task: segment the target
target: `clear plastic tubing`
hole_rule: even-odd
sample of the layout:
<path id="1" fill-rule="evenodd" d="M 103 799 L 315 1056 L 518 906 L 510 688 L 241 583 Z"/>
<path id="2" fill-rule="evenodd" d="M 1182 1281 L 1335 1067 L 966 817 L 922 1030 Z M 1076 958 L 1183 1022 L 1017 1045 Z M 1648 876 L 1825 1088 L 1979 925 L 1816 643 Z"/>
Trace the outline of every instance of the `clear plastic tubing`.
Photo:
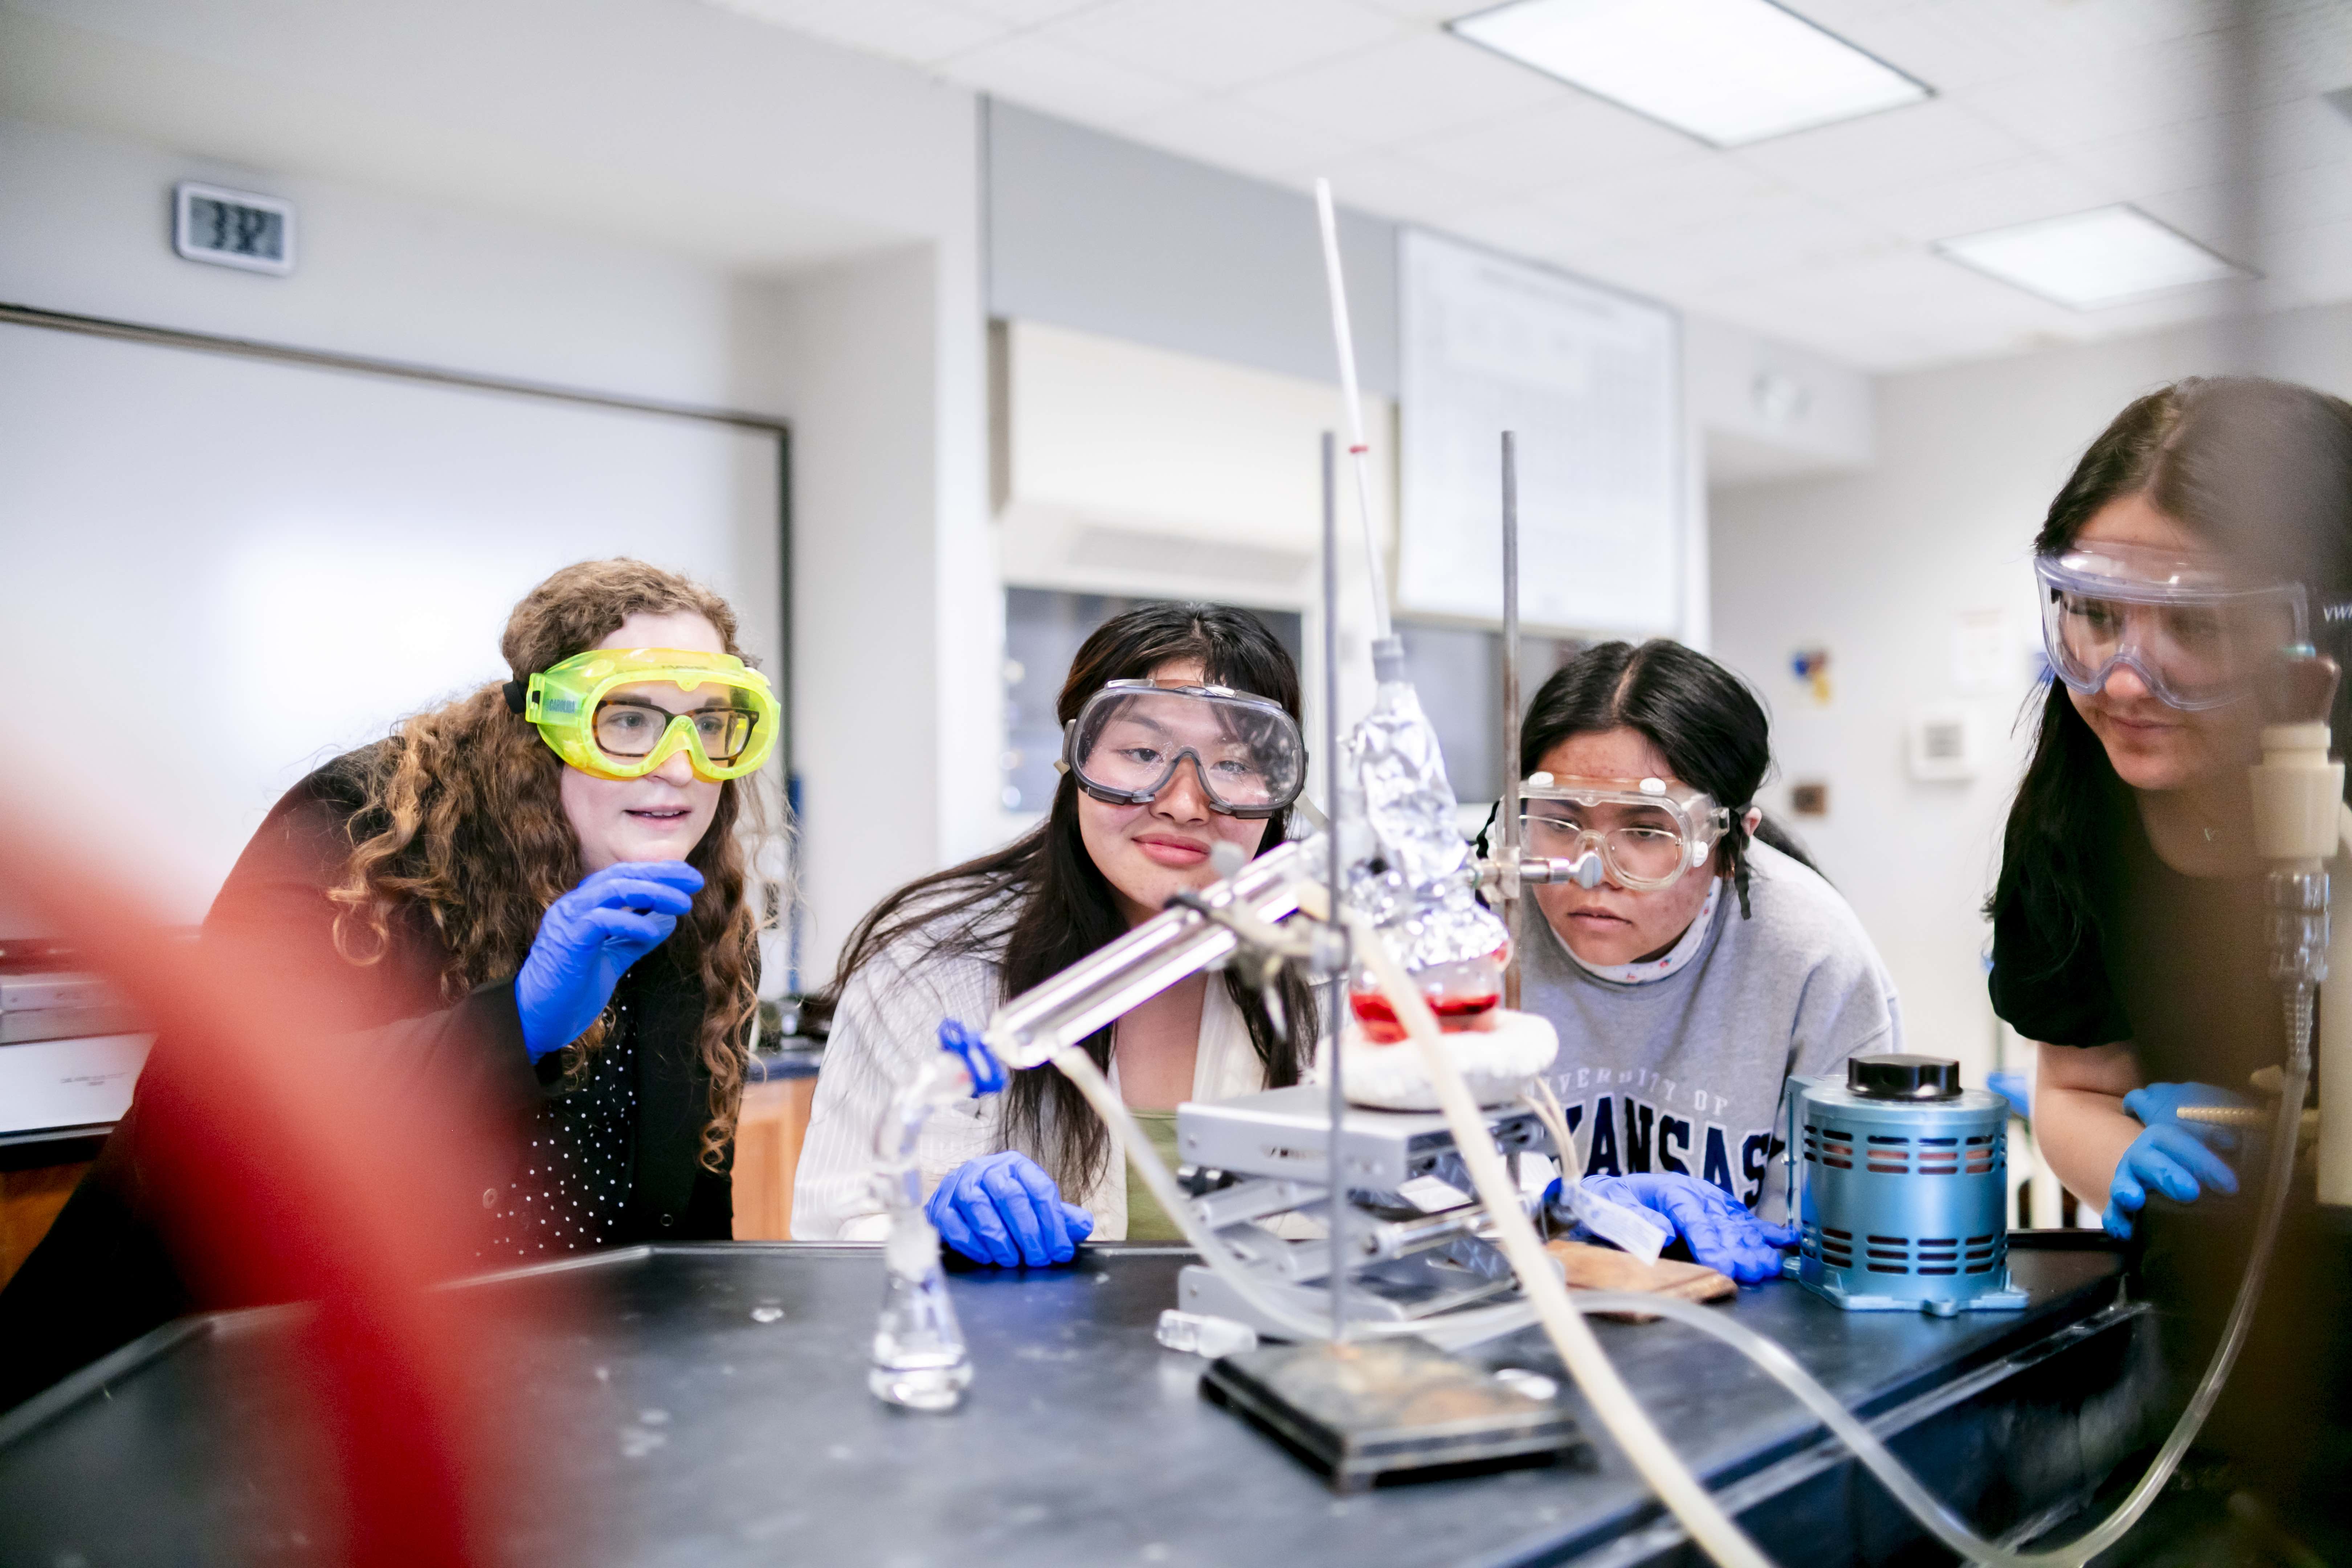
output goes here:
<path id="1" fill-rule="evenodd" d="M 2242 1347 L 2274 1247 L 2291 1172 L 2302 1091 L 2307 1084 L 2307 1068 L 2297 1068 L 2285 1074 L 2284 1113 L 2274 1136 L 2266 1192 L 2252 1257 L 2221 1342 L 2189 1404 L 2147 1474 L 2106 1521 L 2067 1544 L 2041 1552 L 2015 1552 L 1981 1539 L 1958 1520 L 1857 1417 L 1808 1373 L 1780 1345 L 1754 1332 L 1728 1315 L 1692 1302 L 1646 1294 L 1580 1292 L 1576 1300 L 1586 1311 L 1636 1311 L 1672 1319 L 1738 1350 L 1790 1392 L 1839 1437 L 1904 1506 L 1948 1548 L 1967 1560 L 2000 1568 L 2076 1568 L 2113 1546 L 2135 1525 L 2167 1483 L 2210 1413 Z"/>
<path id="2" fill-rule="evenodd" d="M 2242 1348 L 2273 1255 L 2291 1179 L 2302 1101 L 2309 1078 L 2310 1009 L 2307 1002 L 2290 1015 L 2291 1049 L 2252 1252 L 2221 1341 L 2187 1407 L 2145 1476 L 2106 1521 L 2065 1545 L 2041 1552 L 2014 1552 L 1983 1539 L 1957 1519 L 1860 1420 L 1780 1347 L 1718 1310 L 1661 1296 L 1577 1291 L 1570 1298 L 1583 1311 L 1642 1311 L 1678 1321 L 1739 1352 L 1782 1385 L 1832 1431 L 1931 1534 L 1959 1557 L 1996 1568 L 2077 1568 L 2120 1541 L 2151 1506 L 2207 1419 Z M 1259 1289 L 1244 1264 L 1194 1216 L 1192 1205 L 1131 1120 L 1115 1090 L 1083 1050 L 1072 1048 L 1052 1058 L 1109 1125 L 1125 1127 L 1124 1142 L 1146 1184 L 1201 1256 L 1261 1311 L 1304 1340 L 1326 1336 L 1329 1325 Z M 1526 1303 L 1450 1316 L 1446 1326 L 1467 1330 L 1519 1326 L 1532 1319 Z M 1744 1538 L 1725 1552 L 1693 1531 L 1718 1561 L 1756 1562 Z M 1350 1331 L 1370 1337 L 1419 1331 L 1412 1325 L 1355 1324 Z"/>

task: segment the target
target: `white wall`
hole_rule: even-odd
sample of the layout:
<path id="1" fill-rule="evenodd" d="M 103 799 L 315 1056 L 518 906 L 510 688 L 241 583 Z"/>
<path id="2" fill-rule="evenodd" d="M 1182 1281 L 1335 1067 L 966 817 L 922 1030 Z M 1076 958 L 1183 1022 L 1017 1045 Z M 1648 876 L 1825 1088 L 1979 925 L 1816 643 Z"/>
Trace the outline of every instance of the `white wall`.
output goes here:
<path id="1" fill-rule="evenodd" d="M 1838 363 L 1739 327 L 1706 317 L 1685 315 L 1683 320 L 1685 395 L 1692 421 L 1704 435 L 1707 472 L 1717 487 L 1864 468 L 1874 455 L 1872 384 L 1869 376 Z"/>
<path id="2" fill-rule="evenodd" d="M 0 300 L 30 306 L 648 397 L 711 404 L 729 402 L 734 355 L 728 275 L 720 268 L 646 247 L 543 227 L 337 180 L 257 169 L 197 153 L 16 120 L 0 120 L 0 205 L 14 237 L 0 251 Z M 289 198 L 298 206 L 299 266 L 285 279 L 187 262 L 171 249 L 169 200 L 174 181 L 194 178 Z"/>
<path id="3" fill-rule="evenodd" d="M 971 226 L 959 235 L 743 296 L 747 328 L 775 346 L 769 365 L 774 396 L 793 420 L 794 727 L 803 793 L 802 981 L 821 982 L 856 919 L 894 886 L 986 847 L 997 837 L 997 756 L 1002 748 L 1003 596 L 986 523 L 984 339 Z"/>
<path id="4" fill-rule="evenodd" d="M 1827 819 L 1790 819 L 1878 942 L 1899 986 L 1910 1045 L 1962 1059 L 1972 1081 L 1988 1067 L 1994 1028 L 1979 958 L 1990 933 L 1977 911 L 1997 870 L 1999 835 L 2028 735 L 2012 730 L 2034 668 L 2030 544 L 2049 501 L 2082 450 L 2130 398 L 2184 374 L 2214 373 L 2238 362 L 2212 332 L 2182 331 L 2026 357 L 1882 379 L 1877 384 L 1875 465 L 1862 474 L 1718 489 L 1712 498 L 1715 654 L 1756 682 L 1770 700 L 1780 777 L 1765 794 L 1768 809 L 1785 811 L 1789 783 L 1816 778 L 1831 784 Z M 1980 776 L 1967 784 L 1915 784 L 1905 773 L 1904 723 L 1923 703 L 1971 703 L 1983 713 L 1995 742 Z M 2352 307 L 2297 312 L 2270 322 L 2257 363 L 2274 374 L 2352 393 Z M 1997 678 L 1972 690 L 1958 679 L 1952 641 L 1961 616 L 1995 612 L 2008 616 L 2007 648 Z M 1832 650 L 1832 702 L 1817 709 L 1787 669 L 1791 650 L 1814 644 Z"/>

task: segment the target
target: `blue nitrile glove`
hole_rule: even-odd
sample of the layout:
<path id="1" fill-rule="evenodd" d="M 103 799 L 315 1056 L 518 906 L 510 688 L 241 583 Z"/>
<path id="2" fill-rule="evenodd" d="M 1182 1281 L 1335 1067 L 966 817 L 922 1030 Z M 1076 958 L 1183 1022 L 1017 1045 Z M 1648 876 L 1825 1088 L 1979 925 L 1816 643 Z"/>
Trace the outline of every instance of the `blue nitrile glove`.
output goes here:
<path id="1" fill-rule="evenodd" d="M 926 1204 L 926 1215 L 950 1247 L 976 1261 L 1003 1267 L 1059 1265 L 1073 1258 L 1076 1243 L 1090 1236 L 1095 1222 L 1089 1211 L 1062 1202 L 1053 1178 L 1028 1158 L 1015 1152 L 1003 1152 L 964 1163 L 943 1179 Z"/>
<path id="2" fill-rule="evenodd" d="M 620 863 L 591 874 L 549 907 L 514 984 L 526 1050 L 533 1063 L 584 1033 L 603 1012 L 621 977 L 635 962 L 667 938 L 705 882 L 700 873 L 682 861 Z"/>
<path id="3" fill-rule="evenodd" d="M 1779 1278 L 1782 1265 L 1778 1250 L 1797 1245 L 1799 1226 L 1768 1225 L 1720 1187 L 1690 1175 L 1670 1173 L 1643 1173 L 1622 1176 L 1589 1176 L 1583 1179 L 1584 1187 L 1611 1201 L 1644 1209 L 1665 1218 L 1697 1262 L 1747 1285 Z"/>
<path id="4" fill-rule="evenodd" d="M 2234 1173 L 2214 1150 L 2235 1149 L 2238 1139 L 2231 1129 L 2178 1119 L 2179 1108 L 2195 1105 L 2243 1106 L 2249 1102 L 2231 1092 L 2203 1084 L 2160 1083 L 2136 1089 L 2124 1096 L 2123 1108 L 2145 1124 L 2146 1130 L 2126 1149 L 2111 1182 L 2110 1202 L 2102 1216 L 2102 1226 L 2110 1235 L 2127 1239 L 2133 1233 L 2132 1216 L 2144 1206 L 2150 1187 L 2177 1202 L 2190 1203 L 2201 1194 L 2200 1182 L 2231 1195 L 2238 1190 Z"/>

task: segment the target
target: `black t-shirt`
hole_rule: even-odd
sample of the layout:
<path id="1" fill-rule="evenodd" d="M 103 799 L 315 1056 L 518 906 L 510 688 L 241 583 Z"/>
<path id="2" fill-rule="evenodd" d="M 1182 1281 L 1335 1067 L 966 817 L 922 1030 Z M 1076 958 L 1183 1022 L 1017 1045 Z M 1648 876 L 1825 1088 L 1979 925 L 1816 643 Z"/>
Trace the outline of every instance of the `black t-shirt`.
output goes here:
<path id="1" fill-rule="evenodd" d="M 2091 921 L 2078 931 L 2063 914 L 2012 891 L 1995 905 L 1991 998 L 1996 1013 L 2028 1038 L 2058 1046 L 2092 1047 L 2129 1042 L 2147 1082 L 2200 1081 L 2244 1093 L 2249 1072 L 2284 1058 L 2284 1026 L 2276 990 L 2267 976 L 2267 934 L 2263 875 L 2193 879 L 2164 864 L 2150 844 L 2132 793 L 2116 787 L 2106 842 L 2090 847 Z"/>
<path id="2" fill-rule="evenodd" d="M 2284 1023 L 2277 990 L 2269 978 L 2263 877 L 2189 878 L 2162 863 L 2149 843 L 2133 795 L 2111 784 L 2105 843 L 2086 847 L 2093 910 L 2079 936 L 2063 913 L 2011 889 L 1996 905 L 1991 994 L 1996 1012 L 2026 1037 L 2061 1047 L 2131 1043 L 2146 1082 L 2198 1081 L 2246 1094 L 2248 1073 L 2284 1058 Z M 2198 1443 L 2201 1450 L 2231 1457 L 2273 1503 L 2286 1500 L 2340 1519 L 2343 1455 L 2351 1451 L 2352 1353 L 2338 1328 L 2352 1307 L 2352 1251 L 2332 1210 L 2315 1209 L 2307 1174 L 2291 1191 L 2282 1238 L 2245 1350 Z M 2157 1342 L 2176 1387 L 2197 1378 L 2217 1342 L 2245 1266 L 2263 1182 L 2244 1147 L 2228 1157 L 2242 1179 L 2237 1197 L 2209 1191 L 2185 1206 L 2153 1193 L 2135 1228 L 2141 1242 L 2140 1291 L 2164 1316 Z"/>

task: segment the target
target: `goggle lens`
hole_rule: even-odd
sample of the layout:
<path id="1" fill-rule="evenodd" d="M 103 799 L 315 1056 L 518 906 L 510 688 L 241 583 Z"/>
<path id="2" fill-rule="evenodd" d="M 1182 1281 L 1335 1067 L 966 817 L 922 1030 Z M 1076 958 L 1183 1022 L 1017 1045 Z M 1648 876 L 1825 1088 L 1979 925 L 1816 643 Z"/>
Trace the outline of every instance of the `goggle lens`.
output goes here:
<path id="1" fill-rule="evenodd" d="M 1677 878 L 1687 863 L 1688 843 L 1677 820 L 1664 809 L 1644 806 L 1589 808 L 1565 803 L 1531 806 L 1523 816 L 1523 837 L 1528 854 L 1543 858 L 1572 859 L 1580 856 L 1588 841 L 1598 838 L 1604 859 L 1622 878 L 1631 881 L 1659 883 Z"/>
<path id="2" fill-rule="evenodd" d="M 2129 665 L 2157 700 L 2188 710 L 2215 706 L 2242 693 L 2281 646 L 2302 640 L 2304 618 L 2299 591 L 2288 586 L 2247 589 L 2203 582 L 2176 588 L 2164 582 L 2138 581 L 2119 551 L 2114 563 L 2094 553 L 2039 559 L 2044 643 L 2051 668 L 2076 691 L 2102 690 L 2118 665 Z"/>
<path id="3" fill-rule="evenodd" d="M 1214 805 L 1235 811 L 1271 814 L 1295 800 L 1303 782 L 1305 757 L 1297 732 L 1285 712 L 1261 703 L 1181 691 L 1108 691 L 1091 700 L 1074 727 L 1068 760 L 1082 784 L 1106 793 L 1144 799 L 1169 786 L 1190 762 L 1201 785 Z"/>
<path id="4" fill-rule="evenodd" d="M 633 760 L 646 756 L 659 744 L 677 715 L 651 702 L 624 699 L 607 700 L 598 707 L 593 733 L 598 749 L 615 759 Z M 756 716 L 740 709 L 704 709 L 688 714 L 705 756 L 713 763 L 730 762 L 749 749 L 756 725 Z"/>

